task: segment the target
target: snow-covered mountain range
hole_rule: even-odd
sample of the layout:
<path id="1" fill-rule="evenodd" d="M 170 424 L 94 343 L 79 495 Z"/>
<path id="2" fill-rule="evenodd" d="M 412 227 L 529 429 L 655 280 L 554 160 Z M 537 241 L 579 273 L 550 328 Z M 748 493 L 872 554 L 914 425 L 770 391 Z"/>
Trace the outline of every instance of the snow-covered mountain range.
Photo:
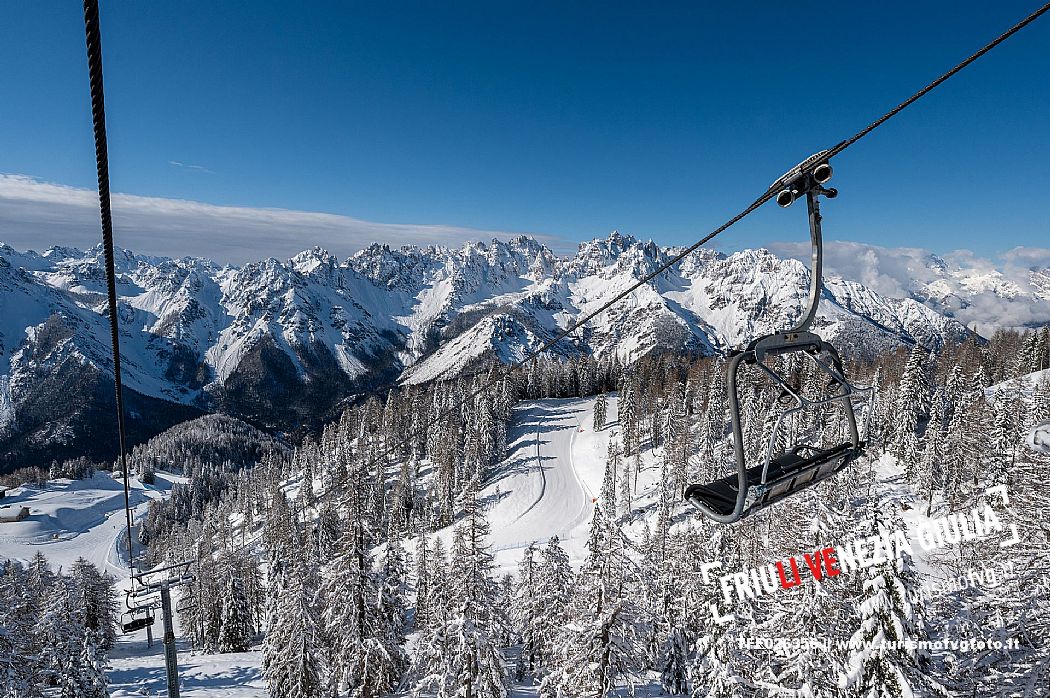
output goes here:
<path id="1" fill-rule="evenodd" d="M 677 251 L 616 233 L 581 244 L 575 256 L 559 257 L 532 238 L 466 244 L 462 248 L 372 246 L 343 261 L 316 247 L 285 261 L 270 259 L 233 268 L 198 258 L 167 259 L 117 251 L 123 359 L 133 439 L 140 439 L 190 415 L 210 411 L 228 412 L 273 429 L 290 430 L 325 419 L 349 395 L 397 381 L 415 383 L 448 376 L 492 357 L 511 362 L 658 267 Z M 0 468 L 69 452 L 111 455 L 112 375 L 101 248 L 20 252 L 0 244 Z M 757 249 L 727 255 L 699 249 L 555 348 L 562 355 L 584 353 L 632 360 L 648 352 L 666 349 L 713 353 L 790 324 L 804 304 L 810 276 L 804 264 Z M 845 278 L 828 278 L 815 327 L 851 351 L 873 352 L 917 342 L 932 347 L 964 337 L 966 327 L 913 299 L 891 298 Z"/>

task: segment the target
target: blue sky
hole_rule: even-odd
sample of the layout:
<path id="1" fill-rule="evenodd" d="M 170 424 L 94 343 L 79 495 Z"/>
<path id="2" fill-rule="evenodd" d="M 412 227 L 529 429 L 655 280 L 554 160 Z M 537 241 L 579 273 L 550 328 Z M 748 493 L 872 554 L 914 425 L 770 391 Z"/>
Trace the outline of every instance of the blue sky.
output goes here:
<path id="1" fill-rule="evenodd" d="M 112 185 L 126 194 L 240 207 L 272 207 L 353 217 L 364 227 L 346 234 L 346 245 L 292 224 L 264 239 L 231 235 L 220 257 L 257 257 L 319 242 L 344 253 L 369 234 L 391 243 L 469 236 L 471 231 L 527 231 L 570 243 L 620 230 L 668 244 L 688 244 L 738 210 L 796 161 L 847 136 L 1032 10 L 1036 2 L 734 3 L 633 4 L 614 3 L 312 3 L 108 2 L 102 8 Z M 989 257 L 1017 246 L 1050 248 L 1050 16 L 1031 26 L 847 152 L 835 164 L 840 197 L 825 207 L 827 235 L 840 240 L 947 251 L 964 248 Z M 0 172 L 19 176 L 20 192 L 36 183 L 58 184 L 45 196 L 18 200 L 10 188 L 0 209 L 0 240 L 75 243 L 98 233 L 80 217 L 54 225 L 65 209 L 55 199 L 95 185 L 81 16 L 76 3 L 22 3 L 7 9 L 1 28 Z M 770 205 L 722 238 L 723 250 L 806 239 L 804 214 Z M 144 252 L 180 253 L 207 242 L 178 229 L 125 245 Z M 439 225 L 428 229 L 368 227 L 367 222 Z"/>

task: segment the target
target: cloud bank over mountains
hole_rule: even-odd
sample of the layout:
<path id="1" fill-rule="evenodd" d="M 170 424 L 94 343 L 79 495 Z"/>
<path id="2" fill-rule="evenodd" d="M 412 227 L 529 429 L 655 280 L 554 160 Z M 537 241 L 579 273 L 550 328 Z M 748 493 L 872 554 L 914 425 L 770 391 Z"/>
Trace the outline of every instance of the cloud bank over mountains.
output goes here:
<path id="1" fill-rule="evenodd" d="M 378 223 L 341 215 L 285 209 L 222 206 L 187 200 L 113 194 L 116 240 L 121 247 L 172 257 L 194 256 L 237 265 L 264 257 L 288 259 L 307 248 L 320 246 L 344 258 L 376 242 L 392 245 L 436 245 L 456 247 L 467 241 L 514 238 L 519 232 L 483 230 L 456 226 Z M 884 295 L 896 298 L 915 298 L 987 335 L 997 327 L 1021 327 L 1050 323 L 1050 248 L 1015 247 L 989 260 L 962 249 L 939 255 L 923 248 L 890 248 L 861 243 L 829 241 L 825 249 L 826 272 L 856 281 Z M 99 241 L 97 196 L 94 190 L 51 183 L 24 175 L 0 173 L 0 240 L 18 249 L 45 249 L 55 244 L 89 249 Z M 809 244 L 784 242 L 766 245 L 772 252 L 808 263 Z M 557 253 L 572 253 L 576 245 L 558 236 L 531 235 Z"/>
<path id="2" fill-rule="evenodd" d="M 438 245 L 457 246 L 471 240 L 511 239 L 524 231 L 495 231 L 445 225 L 377 223 L 341 215 L 276 208 L 259 208 L 215 205 L 187 200 L 120 194 L 112 195 L 115 232 L 120 247 L 176 258 L 187 256 L 202 257 L 225 263 L 238 264 L 268 256 L 285 259 L 316 245 L 344 258 L 376 242 L 400 245 Z M 55 244 L 87 249 L 99 242 L 98 202 L 95 190 L 50 183 L 23 175 L 0 173 L 0 239 L 18 249 L 44 249 Z M 574 247 L 556 236 L 529 234 L 558 252 Z"/>

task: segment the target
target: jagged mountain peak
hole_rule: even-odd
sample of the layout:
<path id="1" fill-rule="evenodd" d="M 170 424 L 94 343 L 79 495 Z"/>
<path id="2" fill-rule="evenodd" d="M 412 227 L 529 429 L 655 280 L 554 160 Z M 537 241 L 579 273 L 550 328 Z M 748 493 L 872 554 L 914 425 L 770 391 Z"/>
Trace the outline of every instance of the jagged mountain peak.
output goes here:
<path id="1" fill-rule="evenodd" d="M 339 260 L 333 255 L 326 250 L 318 246 L 312 248 L 301 252 L 292 257 L 289 261 L 290 266 L 298 272 L 305 275 L 313 272 L 319 268 L 333 269 L 339 266 Z"/>
<path id="2" fill-rule="evenodd" d="M 657 269 L 679 251 L 616 232 L 581 244 L 575 256 L 561 257 L 530 236 L 471 243 L 457 247 L 372 245 L 341 262 L 323 248 L 310 248 L 286 260 L 271 258 L 231 267 L 195 258 L 148 257 L 121 250 L 117 254 L 126 387 L 141 399 L 165 405 L 165 410 L 224 411 L 276 429 L 290 429 L 328 417 L 347 396 L 398 381 L 415 382 L 448 377 L 490 359 L 516 361 Z M 794 322 L 804 305 L 810 279 L 807 266 L 760 249 L 724 254 L 700 248 L 605 312 L 554 349 L 561 354 L 618 355 L 627 362 L 653 350 L 713 353 Z M 91 374 L 90 390 L 100 389 L 111 369 L 105 316 L 103 258 L 99 247 L 82 252 L 67 248 L 50 254 L 22 253 L 0 246 L 0 317 L 0 386 L 9 392 L 0 402 L 13 408 L 0 443 L 63 443 L 61 434 L 40 437 L 26 415 L 42 413 L 35 385 L 53 380 L 56 370 L 67 383 Z M 934 346 L 966 335 L 965 328 L 917 303 L 891 299 L 857 283 L 829 278 L 816 323 L 822 332 L 867 352 L 917 342 Z"/>

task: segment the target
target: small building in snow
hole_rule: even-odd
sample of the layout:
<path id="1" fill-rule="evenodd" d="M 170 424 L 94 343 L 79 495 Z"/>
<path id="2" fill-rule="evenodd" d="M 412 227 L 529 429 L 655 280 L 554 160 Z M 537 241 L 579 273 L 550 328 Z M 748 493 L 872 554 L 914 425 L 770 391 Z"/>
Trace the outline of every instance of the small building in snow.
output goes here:
<path id="1" fill-rule="evenodd" d="M 10 506 L 0 510 L 0 523 L 15 522 L 21 521 L 29 517 L 30 511 L 27 506 L 22 506 L 15 515 L 11 513 Z"/>

